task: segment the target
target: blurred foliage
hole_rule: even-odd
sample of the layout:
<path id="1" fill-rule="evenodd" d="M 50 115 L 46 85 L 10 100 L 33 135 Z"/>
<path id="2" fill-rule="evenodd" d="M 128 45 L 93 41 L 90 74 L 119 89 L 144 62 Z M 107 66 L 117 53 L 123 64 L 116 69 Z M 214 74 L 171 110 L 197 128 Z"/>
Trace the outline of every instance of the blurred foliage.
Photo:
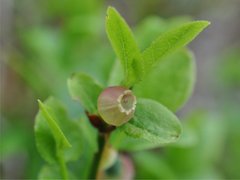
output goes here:
<path id="1" fill-rule="evenodd" d="M 72 72 L 83 71 L 96 78 L 101 84 L 105 85 L 109 82 L 108 78 L 115 57 L 106 40 L 104 32 L 104 0 L 81 0 L 80 4 L 78 0 L 51 0 L 51 4 L 48 0 L 34 1 L 24 0 L 20 1 L 16 0 L 14 6 L 14 35 L 10 50 L 8 65 L 13 70 L 22 78 L 34 96 L 32 100 L 38 98 L 45 99 L 49 94 L 53 94 L 65 102 L 70 104 L 66 86 L 66 80 Z M 219 57 L 220 61 L 216 68 L 215 74 L 218 78 L 217 87 L 226 89 L 218 95 L 216 112 L 199 111 L 185 120 L 182 138 L 176 145 L 149 151 L 142 151 L 134 153 L 132 157 L 135 167 L 136 178 L 202 178 L 220 179 L 231 178 L 240 178 L 240 142 L 239 99 L 240 70 L 240 48 L 235 46 Z M 1 119 L 0 163 L 3 170 L 0 178 L 7 178 L 10 174 L 4 175 L 7 162 L 16 155 L 25 157 L 23 165 L 23 171 L 18 178 L 36 178 L 39 170 L 43 163 L 34 144 L 34 137 L 31 119 L 32 111 L 35 111 L 33 104 L 22 102 L 22 107 L 13 107 L 11 108 L 27 109 L 30 113 L 24 117 L 17 114 L 13 116 L 8 114 L 14 110 L 9 109 L 2 112 Z M 151 15 L 135 28 L 136 38 L 142 50 L 160 33 L 170 29 L 178 24 L 189 21 L 190 17 L 181 17 L 165 20 Z M 82 178 L 86 178 L 93 154 L 84 146 L 83 153 L 88 155 L 68 164 L 73 173 Z M 70 117 L 77 117 L 82 108 L 71 102 Z M 144 3 L 141 1 L 142 6 L 149 10 L 155 6 L 153 2 Z M 40 177 L 44 178 L 44 174 L 52 174 L 46 166 L 41 171 Z M 165 8 L 165 15 L 168 10 L 166 3 L 161 3 Z M 51 167 L 55 171 L 59 171 L 55 167 Z M 141 17 L 144 13 L 137 15 Z M 23 95 L 19 91 L 19 96 Z"/>
<path id="2" fill-rule="evenodd" d="M 240 137 L 240 123 L 239 106 L 240 98 L 239 94 L 240 82 L 240 45 L 236 45 L 226 49 L 220 56 L 219 59 L 220 59 L 219 66 L 216 67 L 218 78 L 218 86 L 215 88 L 221 88 L 219 95 L 218 93 L 219 99 L 219 103 L 218 107 L 219 109 L 219 113 L 223 116 L 225 121 L 226 137 L 223 156 L 221 158 L 221 162 L 220 167 L 226 177 L 230 178 L 232 177 L 236 178 L 240 178 L 239 166 L 240 164 L 240 145 L 239 141 Z"/>
<path id="3" fill-rule="evenodd" d="M 220 64 L 218 68 L 218 72 L 220 75 L 219 77 L 221 78 L 223 83 L 226 84 L 226 87 L 234 88 L 235 87 L 239 88 L 240 86 L 240 47 L 232 47 L 234 48 L 229 48 L 220 58 Z"/>
<path id="4" fill-rule="evenodd" d="M 14 33 L 13 42 L 9 48 L 10 51 L 8 65 L 14 71 L 22 78 L 34 96 L 24 100 L 29 101 L 33 101 L 38 98 L 45 99 L 50 93 L 69 103 L 70 99 L 68 93 L 66 83 L 67 79 L 72 72 L 77 71 L 84 71 L 98 79 L 103 84 L 107 82 L 107 76 L 112 64 L 114 58 L 113 53 L 110 49 L 108 44 L 101 38 L 104 33 L 103 1 L 95 0 L 81 0 L 80 4 L 78 0 L 62 1 L 54 0 L 50 2 L 46 0 L 33 2 L 33 1 L 24 0 L 24 1 L 14 1 Z M 3 109 L 2 113 L 4 120 L 1 116 L 4 131 L 1 131 L 0 151 L 1 155 L 1 163 L 3 163 L 3 173 L 0 173 L 4 178 L 13 177 L 36 178 L 42 162 L 36 150 L 32 125 L 32 115 L 35 110 L 36 102 L 26 103 L 22 102 L 21 109 L 28 109 L 27 116 L 15 113 L 14 117 L 16 120 L 12 119 L 11 111 L 8 109 Z M 27 157 L 21 161 L 26 162 L 21 173 L 15 173 L 4 175 L 7 167 L 7 163 L 13 156 L 23 154 Z M 75 117 L 80 114 L 76 111 L 81 111 L 81 107 L 77 106 L 72 103 L 70 107 L 71 115 Z M 90 158 L 80 158 L 84 163 L 82 172 L 86 172 L 87 164 Z M 80 173 L 80 177 L 84 177 L 84 173 Z M 83 148 L 83 151 L 89 152 L 87 149 Z M 43 172 L 47 173 L 43 168 Z M 23 120 L 19 119 L 20 116 Z"/>
<path id="5" fill-rule="evenodd" d="M 20 2 L 16 2 L 16 5 L 19 9 L 16 25 L 17 40 L 18 47 L 13 47 L 14 52 L 9 63 L 24 79 L 33 90 L 40 96 L 46 97 L 49 93 L 61 96 L 66 95 L 66 90 L 65 85 L 67 77 L 74 71 L 84 71 L 98 78 L 100 82 L 105 83 L 107 75 L 111 65 L 111 60 L 113 56 L 111 52 L 108 48 L 108 44 L 101 40 L 101 35 L 103 34 L 104 20 L 102 17 L 102 5 L 101 1 L 91 0 L 85 0 L 80 3 L 76 0 L 67 1 L 63 1 L 60 3 L 56 0 L 49 2 L 45 0 L 43 1 L 37 1 L 32 8 L 37 10 L 31 13 L 31 17 L 25 17 L 29 15 L 21 9 Z M 105 69 L 104 73 L 98 70 L 102 68 Z"/>
<path id="6" fill-rule="evenodd" d="M 137 59 L 142 57 L 133 37 L 131 30 L 125 21 L 117 11 L 110 6 L 107 11 L 106 28 L 109 39 L 117 55 L 118 55 L 124 71 L 125 83 L 134 88 L 135 83 L 137 83 L 139 77 L 147 72 L 151 73 L 158 60 L 165 62 L 162 57 L 186 45 L 207 26 L 210 22 L 198 21 L 189 22 L 163 34 L 154 41 L 146 51 L 143 51 L 143 57 L 149 58 Z M 91 138 L 91 142 L 95 142 L 94 133 L 89 132 L 89 137 L 85 137 L 81 132 L 81 128 L 68 117 L 64 108 L 59 101 L 54 98 L 49 98 L 44 104 L 39 100 L 39 105 L 40 109 L 38 115 L 36 116 L 35 129 L 36 142 L 39 152 L 48 164 L 58 164 L 59 171 L 51 170 L 57 174 L 49 174 L 46 167 L 42 170 L 39 177 L 48 178 L 53 178 L 58 177 L 60 171 L 62 178 L 67 179 L 73 174 L 68 172 L 67 162 L 72 161 L 76 161 L 79 157 L 83 149 L 83 142 Z M 175 142 L 181 134 L 181 125 L 176 116 L 162 104 L 153 100 L 138 98 L 138 103 L 135 114 L 132 120 L 118 128 L 128 135 L 137 139 L 143 139 L 155 145 L 160 145 Z M 91 77 L 83 73 L 74 73 L 68 81 L 69 90 L 73 99 L 79 100 L 86 112 L 90 114 L 97 114 L 97 98 L 101 91 L 101 86 Z M 160 81 L 167 87 L 171 86 L 168 82 L 174 80 L 175 84 L 184 84 L 192 86 L 192 81 L 185 80 L 195 78 L 189 71 L 194 72 L 193 66 L 189 66 L 192 56 L 185 56 L 178 61 L 187 59 L 187 63 L 182 63 L 187 66 L 179 71 L 174 68 L 174 64 L 179 64 L 171 61 L 166 67 L 160 63 L 168 72 L 158 69 L 158 71 L 166 72 L 161 75 L 153 75 L 151 79 L 158 79 L 162 76 L 176 73 L 180 77 L 164 81 Z M 110 153 L 116 151 L 107 151 L 103 150 L 102 158 L 100 167 L 109 168 L 113 165 L 116 159 L 116 153 Z M 188 88 L 172 91 L 168 87 L 169 93 L 169 99 L 175 102 L 175 98 L 171 94 L 186 94 L 190 94 Z M 84 144 L 90 151 L 94 152 L 96 148 L 89 146 L 86 142 Z M 138 72 L 137 78 L 133 72 L 135 67 L 141 67 Z M 99 147 L 98 154 L 102 152 L 101 139 L 99 136 Z M 90 178 L 94 177 L 95 173 L 95 165 L 91 171 Z M 162 47 L 166 52 L 162 51 L 160 54 L 156 50 Z M 156 89 L 156 83 L 146 85 Z M 94 158 L 92 164 L 98 164 L 98 158 Z M 153 59 L 148 53 L 150 52 L 154 53 Z M 148 59 L 151 59 L 151 63 L 147 65 Z M 117 117 L 112 117 L 110 121 L 115 119 L 115 122 Z M 121 119 L 121 113 L 116 115 Z M 172 58 L 179 59 L 179 55 Z M 88 156 L 88 153 L 81 156 Z M 144 52 L 148 52 L 146 57 Z M 159 96 L 156 92 L 154 96 Z M 126 141 L 129 138 L 125 136 Z M 106 163 L 110 165 L 105 167 Z M 84 121 L 79 124 L 83 125 Z M 143 95 L 148 91 L 144 91 Z"/>

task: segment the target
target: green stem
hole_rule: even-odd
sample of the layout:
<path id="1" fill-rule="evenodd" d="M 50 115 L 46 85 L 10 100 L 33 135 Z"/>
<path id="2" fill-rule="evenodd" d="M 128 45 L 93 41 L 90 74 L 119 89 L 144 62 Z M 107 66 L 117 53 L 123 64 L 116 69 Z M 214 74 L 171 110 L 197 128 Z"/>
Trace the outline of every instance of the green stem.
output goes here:
<path id="1" fill-rule="evenodd" d="M 104 152 L 105 147 L 107 143 L 108 136 L 107 135 L 99 134 L 98 139 L 98 151 L 95 155 L 93 160 L 91 169 L 89 177 L 89 179 L 99 179 L 99 175 L 101 172 L 99 171 L 101 171 L 100 167 L 102 159 L 102 156 Z"/>
<path id="2" fill-rule="evenodd" d="M 67 167 L 65 161 L 63 157 L 63 153 L 61 150 L 58 154 L 58 160 L 60 168 L 61 174 L 63 179 L 66 180 L 68 179 L 68 174 Z"/>

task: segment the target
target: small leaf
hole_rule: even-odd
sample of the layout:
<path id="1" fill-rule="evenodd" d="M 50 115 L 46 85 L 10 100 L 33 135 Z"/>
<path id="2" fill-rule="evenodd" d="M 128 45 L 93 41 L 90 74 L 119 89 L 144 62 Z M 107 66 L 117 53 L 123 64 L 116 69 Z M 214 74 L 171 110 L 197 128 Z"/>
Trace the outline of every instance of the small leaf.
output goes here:
<path id="1" fill-rule="evenodd" d="M 179 27 L 165 33 L 161 35 L 156 40 L 152 42 L 151 46 L 144 51 L 143 53 L 144 67 L 147 73 L 148 72 L 152 69 L 153 65 L 154 66 L 165 56 L 173 52 L 179 48 L 183 47 L 193 40 L 200 32 L 210 24 L 208 21 L 194 21 L 185 24 Z"/>
<path id="2" fill-rule="evenodd" d="M 152 41 L 164 33 L 175 28 L 176 28 L 185 23 L 191 21 L 191 18 L 186 16 L 179 16 L 168 19 L 163 19 L 158 16 L 148 16 L 142 21 L 138 24 L 134 32 L 136 39 L 137 42 L 140 48 L 143 49 L 147 48 L 151 43 Z"/>
<path id="3" fill-rule="evenodd" d="M 35 129 L 34 127 L 36 141 L 36 145 L 39 152 L 43 159 L 49 163 L 56 163 L 58 162 L 56 154 L 56 143 L 50 128 L 49 127 L 45 119 L 42 114 L 42 113 L 39 112 L 35 119 Z"/>
<path id="4" fill-rule="evenodd" d="M 71 144 L 70 144 L 60 128 L 56 122 L 57 121 L 53 119 L 53 118 L 48 112 L 46 108 L 43 103 L 39 100 L 38 99 L 39 106 L 42 113 L 49 126 L 52 131 L 54 137 L 56 141 L 58 148 L 62 149 L 71 147 Z"/>
<path id="5" fill-rule="evenodd" d="M 186 101 L 190 96 L 192 92 L 195 80 L 195 64 L 194 59 L 192 53 L 186 50 L 181 50 L 171 55 L 166 58 L 159 64 L 139 83 L 134 86 L 133 90 L 135 95 L 139 97 L 151 99 L 155 100 L 159 102 L 171 110 L 174 111 L 178 110 Z"/>
<path id="6" fill-rule="evenodd" d="M 125 21 L 121 16 L 114 8 L 110 7 L 109 7 L 107 11 L 106 25 L 106 29 L 108 36 L 113 48 L 119 59 L 122 65 L 124 72 L 124 80 L 123 85 L 127 86 L 127 87 L 131 86 L 137 81 L 138 81 L 141 76 L 144 72 L 143 73 L 142 59 L 140 51 L 135 41 L 132 33 L 131 30 Z"/>
<path id="7" fill-rule="evenodd" d="M 123 131 L 128 135 L 135 138 L 142 138 L 150 142 L 158 144 L 164 144 L 174 142 L 177 140 L 180 135 L 181 131 L 181 127 L 180 123 L 175 115 L 169 110 L 158 102 L 148 99 L 138 99 L 138 103 L 136 107 L 136 110 L 134 118 L 127 123 L 122 126 L 119 127 L 121 131 Z"/>
<path id="8" fill-rule="evenodd" d="M 65 109 L 61 102 L 60 102 L 54 98 L 50 97 L 50 98 L 46 100 L 44 104 L 39 101 L 41 109 L 38 113 L 35 120 L 35 132 L 36 144 L 39 152 L 45 160 L 49 163 L 58 163 L 58 156 L 60 152 L 64 151 L 64 160 L 66 161 L 75 160 L 81 155 L 82 151 L 84 137 L 80 126 L 77 122 L 72 120 L 69 118 Z M 70 143 L 72 146 L 70 149 L 65 147 L 70 147 Z"/>
<path id="9" fill-rule="evenodd" d="M 73 99 L 80 101 L 80 102 L 85 109 L 90 113 L 95 114 L 97 113 L 97 99 L 102 90 L 102 87 L 89 76 L 83 73 L 76 73 L 72 75 L 70 79 L 68 79 L 68 87 L 71 95 Z"/>

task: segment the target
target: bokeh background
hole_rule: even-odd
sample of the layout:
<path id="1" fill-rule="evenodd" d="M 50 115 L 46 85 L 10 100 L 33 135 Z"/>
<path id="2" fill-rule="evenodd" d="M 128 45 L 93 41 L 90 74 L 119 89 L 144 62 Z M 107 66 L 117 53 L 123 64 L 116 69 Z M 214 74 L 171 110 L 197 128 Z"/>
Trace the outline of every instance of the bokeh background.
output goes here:
<path id="1" fill-rule="evenodd" d="M 177 114 L 191 130 L 191 135 L 188 143 L 183 146 L 169 146 L 156 150 L 134 153 L 133 160 L 136 169 L 135 178 L 214 178 L 219 179 L 240 178 L 240 0 L 234 0 L 130 0 L 34 0 L 0 0 L 0 90 L 1 94 L 0 119 L 0 178 L 13 179 L 37 178 L 38 172 L 43 162 L 35 147 L 33 126 L 37 108 L 37 99 L 45 99 L 51 94 L 62 100 L 71 107 L 71 99 L 68 94 L 66 80 L 72 72 L 85 71 L 93 76 L 103 83 L 110 70 L 115 57 L 104 30 L 105 13 L 107 6 L 112 5 L 121 13 L 134 30 L 144 19 L 155 16 L 168 20 L 173 19 L 190 18 L 194 20 L 206 20 L 211 21 L 211 25 L 188 46 L 195 53 L 197 66 L 197 79 L 193 95 L 188 102 Z M 103 73 L 97 69 L 105 69 Z"/>

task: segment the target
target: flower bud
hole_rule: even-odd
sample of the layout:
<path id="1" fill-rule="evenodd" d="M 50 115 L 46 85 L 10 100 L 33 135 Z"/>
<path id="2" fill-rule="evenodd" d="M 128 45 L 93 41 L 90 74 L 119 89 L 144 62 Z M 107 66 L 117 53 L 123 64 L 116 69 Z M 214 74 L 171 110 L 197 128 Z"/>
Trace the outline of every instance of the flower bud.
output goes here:
<path id="1" fill-rule="evenodd" d="M 124 87 L 119 86 L 115 86 L 113 87 L 109 87 L 107 88 L 102 92 L 98 98 L 98 111 L 103 120 L 110 125 L 119 126 L 125 123 L 130 120 L 133 116 L 135 111 L 136 103 L 136 98 L 133 94 L 132 91 Z"/>

